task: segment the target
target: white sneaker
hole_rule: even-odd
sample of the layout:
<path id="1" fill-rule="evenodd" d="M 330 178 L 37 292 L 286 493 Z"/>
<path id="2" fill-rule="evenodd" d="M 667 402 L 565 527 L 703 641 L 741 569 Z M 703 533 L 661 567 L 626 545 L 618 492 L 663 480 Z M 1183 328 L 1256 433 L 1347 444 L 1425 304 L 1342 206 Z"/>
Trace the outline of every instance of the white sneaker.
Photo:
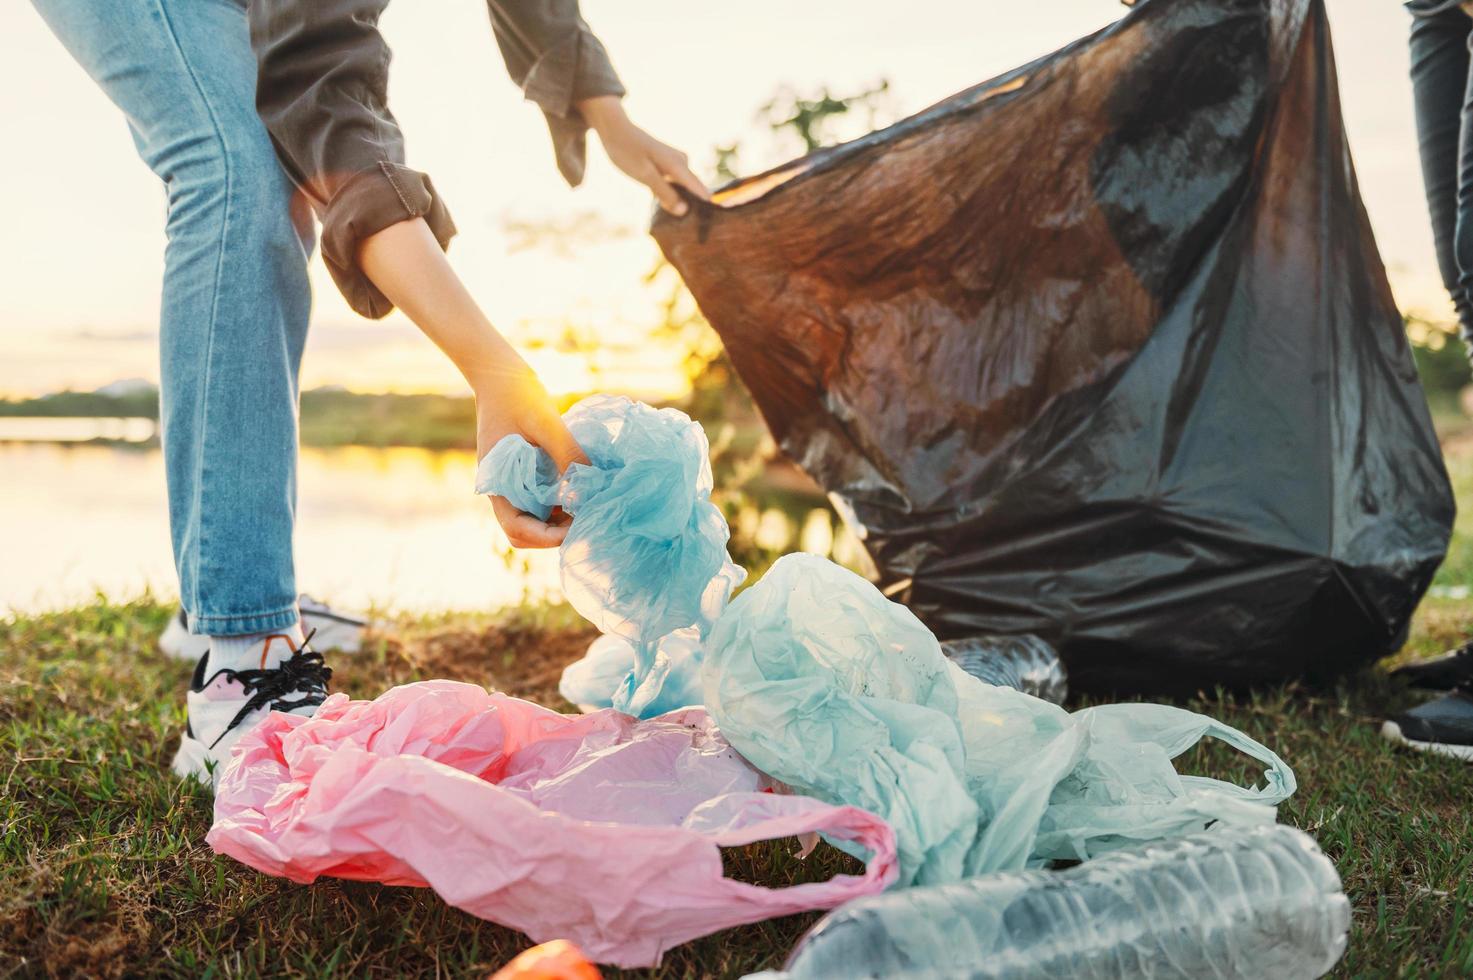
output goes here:
<path id="1" fill-rule="evenodd" d="M 311 649 L 305 640 L 301 647 L 292 651 L 287 636 L 271 636 L 262 642 L 262 668 L 242 670 L 220 669 L 206 678 L 208 655 L 200 657 L 187 697 L 188 721 L 171 768 L 179 777 L 191 777 L 213 788 L 237 740 L 274 710 L 310 716 L 325 699 L 332 670 L 325 665 L 321 654 Z M 291 652 L 269 667 L 265 666 L 275 654 L 278 640 Z"/>
<path id="2" fill-rule="evenodd" d="M 319 649 L 349 654 L 360 651 L 363 630 L 369 625 L 366 620 L 336 610 L 304 593 L 298 599 L 302 629 L 306 632 L 315 632 L 315 644 Z M 181 606 L 159 638 L 160 651 L 172 659 L 196 661 L 209 650 L 208 636 L 192 634 L 188 627 L 187 615 Z"/>

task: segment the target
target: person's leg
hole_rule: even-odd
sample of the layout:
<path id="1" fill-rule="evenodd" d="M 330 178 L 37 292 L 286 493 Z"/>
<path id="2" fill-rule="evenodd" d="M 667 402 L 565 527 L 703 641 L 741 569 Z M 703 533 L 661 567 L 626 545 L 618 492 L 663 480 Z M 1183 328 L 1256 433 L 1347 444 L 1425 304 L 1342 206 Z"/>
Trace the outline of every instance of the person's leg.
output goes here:
<path id="1" fill-rule="evenodd" d="M 1440 272 L 1454 304 L 1465 349 L 1473 358 L 1473 71 L 1469 71 L 1473 46 L 1473 18 L 1456 8 L 1434 14 L 1414 16 L 1410 40 L 1411 69 L 1423 172 Z M 1385 720 L 1381 733 L 1390 740 L 1416 749 L 1473 761 L 1473 646 L 1472 642 L 1435 660 L 1404 666 L 1393 673 L 1412 684 L 1449 692 L 1439 698 Z"/>
<path id="2" fill-rule="evenodd" d="M 176 773 L 209 781 L 237 738 L 272 710 L 311 713 L 325 698 L 330 673 L 319 655 L 302 648 L 292 554 L 295 489 L 297 378 L 311 302 L 304 264 L 311 240 L 305 209 L 293 220 L 292 193 L 254 108 L 255 69 L 242 0 L 35 0 L 35 5 L 62 41 L 127 118 L 140 154 L 164 183 L 168 197 L 166 266 L 161 325 L 161 418 L 173 544 L 183 603 L 193 629 L 211 635 L 209 652 L 199 660 L 187 699 L 188 722 L 172 767 Z"/>
<path id="3" fill-rule="evenodd" d="M 1470 81 L 1469 35 L 1473 20 L 1456 8 L 1433 15 L 1413 17 L 1409 42 L 1411 75 L 1422 171 L 1440 274 L 1453 301 L 1466 344 L 1473 328 L 1473 299 L 1464 283 L 1457 256 L 1460 205 L 1461 155 L 1464 110 Z"/>
<path id="4" fill-rule="evenodd" d="M 1460 333 L 1469 353 L 1473 358 L 1473 72 L 1468 69 L 1473 42 L 1473 16 L 1454 10 L 1451 15 L 1462 19 L 1464 74 L 1459 133 L 1453 250 L 1458 274 L 1455 296 L 1455 306 L 1459 317 Z"/>
<path id="5" fill-rule="evenodd" d="M 194 632 L 223 636 L 289 630 L 298 620 L 292 554 L 295 495 L 297 377 L 311 303 L 305 267 L 311 225 L 292 221 L 292 191 L 253 107 L 256 71 L 242 0 L 35 0 L 38 9 L 73 55 L 126 115 L 141 156 L 165 184 L 168 197 L 167 243 L 161 329 L 161 416 L 172 538 L 183 604 Z"/>

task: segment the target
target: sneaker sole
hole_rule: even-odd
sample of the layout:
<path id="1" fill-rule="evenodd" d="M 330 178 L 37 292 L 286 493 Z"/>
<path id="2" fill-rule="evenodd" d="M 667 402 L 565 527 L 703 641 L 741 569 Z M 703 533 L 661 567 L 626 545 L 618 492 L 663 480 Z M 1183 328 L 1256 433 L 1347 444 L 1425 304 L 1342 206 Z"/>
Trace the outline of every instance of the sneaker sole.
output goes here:
<path id="1" fill-rule="evenodd" d="M 192 778 L 204 785 L 213 789 L 214 781 L 209 768 L 210 754 L 204 743 L 186 734 L 181 735 L 180 745 L 172 761 L 171 768 L 174 773 L 181 778 Z"/>
<path id="2" fill-rule="evenodd" d="M 1407 738 L 1396 723 L 1388 720 L 1382 724 L 1381 735 L 1394 743 L 1416 750 L 1458 759 L 1467 762 L 1473 762 L 1473 745 L 1466 745 L 1421 741 Z"/>

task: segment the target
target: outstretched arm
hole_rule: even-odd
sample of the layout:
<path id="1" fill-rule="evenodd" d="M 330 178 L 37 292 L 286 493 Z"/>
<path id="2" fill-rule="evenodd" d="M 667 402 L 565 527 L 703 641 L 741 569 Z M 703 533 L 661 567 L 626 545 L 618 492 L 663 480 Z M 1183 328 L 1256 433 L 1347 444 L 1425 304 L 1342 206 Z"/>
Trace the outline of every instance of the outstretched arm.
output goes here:
<path id="1" fill-rule="evenodd" d="M 625 112 L 621 98 L 614 96 L 599 96 L 577 103 L 580 113 L 597 134 L 611 161 L 625 174 L 650 188 L 662 208 L 678 216 L 686 214 L 687 206 L 673 187 L 679 185 L 701 199 L 708 200 L 710 195 L 704 183 L 690 170 L 686 154 L 661 142 L 634 124 Z"/>
<path id="2" fill-rule="evenodd" d="M 406 166 L 402 134 L 387 107 L 388 50 L 376 26 L 388 0 L 252 0 L 248 10 L 258 68 L 257 107 L 288 173 L 312 203 L 323 225 L 322 252 L 327 266 L 352 308 L 368 317 L 382 317 L 397 305 L 453 360 L 472 387 L 477 400 L 478 446 L 483 455 L 503 436 L 515 431 L 548 451 L 562 468 L 582 455 L 535 376 L 479 309 L 442 253 L 457 229 L 428 176 Z M 652 189 L 664 207 L 680 214 L 686 207 L 670 184 L 675 181 L 703 198 L 707 191 L 688 169 L 684 156 L 632 125 L 618 99 L 623 92 L 606 54 L 581 19 L 576 0 L 488 0 L 497 37 L 516 83 L 547 114 L 560 168 L 571 184 L 582 178 L 584 127 L 594 127 L 615 165 Z M 498 519 L 515 546 L 558 545 L 567 531 L 515 510 L 505 499 L 493 498 Z"/>
<path id="3" fill-rule="evenodd" d="M 456 365 L 473 390 L 476 400 L 478 457 L 485 455 L 505 434 L 518 433 L 550 454 L 562 470 L 573 461 L 587 461 L 534 373 L 485 316 L 453 270 L 433 233 L 421 217 L 392 224 L 364 239 L 357 254 L 358 265 L 380 291 L 426 333 Z M 556 547 L 566 534 L 566 525 L 550 525 L 518 510 L 502 497 L 491 497 L 496 516 L 514 547 Z"/>

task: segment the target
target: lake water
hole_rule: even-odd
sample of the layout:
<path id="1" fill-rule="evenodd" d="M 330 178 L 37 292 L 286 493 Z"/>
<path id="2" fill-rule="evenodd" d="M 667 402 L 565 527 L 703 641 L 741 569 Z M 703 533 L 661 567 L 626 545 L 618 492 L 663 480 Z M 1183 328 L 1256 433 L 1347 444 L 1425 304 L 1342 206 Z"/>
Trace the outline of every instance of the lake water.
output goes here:
<path id="1" fill-rule="evenodd" d="M 473 453 L 351 447 L 301 451 L 296 567 L 300 589 L 347 608 L 424 611 L 489 609 L 557 592 L 556 552 L 512 552 L 497 526 L 488 501 L 472 493 L 475 461 Z M 112 598 L 130 598 L 149 588 L 158 596 L 178 595 L 169 544 L 162 458 L 158 449 L 44 442 L 0 442 L 0 614 L 66 607 L 91 598 L 99 590 Z M 94 438 L 90 432 L 38 432 L 29 438 Z M 0 431 L 0 438 L 25 439 L 25 434 Z M 64 428 L 59 423 L 99 420 L 53 420 L 51 428 Z"/>

